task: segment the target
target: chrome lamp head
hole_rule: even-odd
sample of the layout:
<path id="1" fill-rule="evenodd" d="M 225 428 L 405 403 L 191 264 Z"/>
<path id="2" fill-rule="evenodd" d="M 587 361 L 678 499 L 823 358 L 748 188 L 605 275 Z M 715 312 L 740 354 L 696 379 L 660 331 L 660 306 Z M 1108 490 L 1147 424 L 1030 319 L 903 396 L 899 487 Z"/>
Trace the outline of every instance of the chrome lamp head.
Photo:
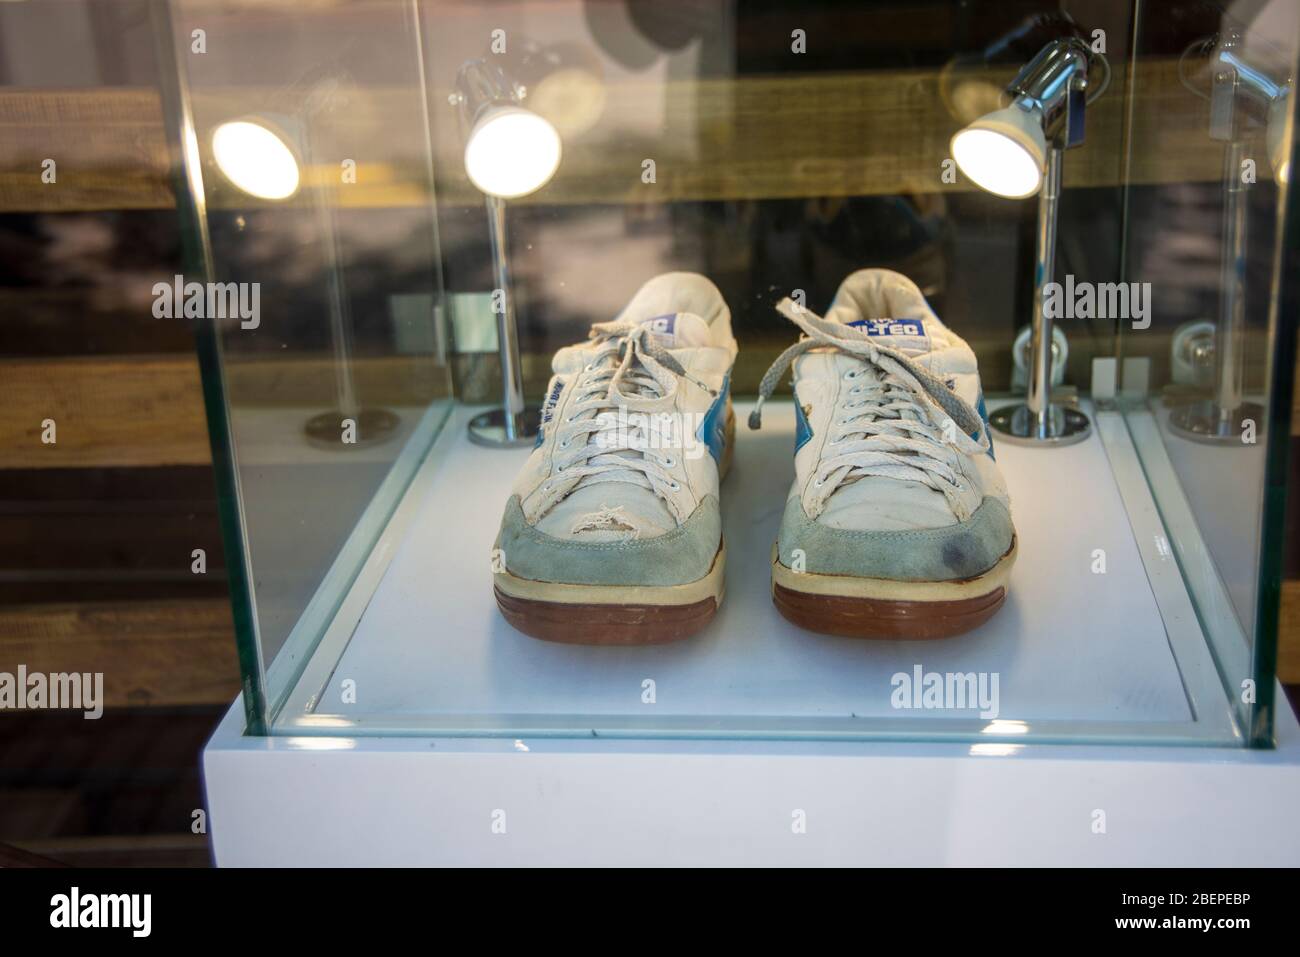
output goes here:
<path id="1" fill-rule="evenodd" d="M 1211 55 L 1212 75 L 1210 99 L 1210 137 L 1223 142 L 1233 142 L 1246 138 L 1252 128 L 1264 127 L 1269 162 L 1279 183 L 1285 184 L 1289 181 L 1292 125 L 1291 97 L 1293 82 L 1291 78 L 1275 76 L 1265 67 L 1249 62 L 1245 55 L 1240 34 L 1230 31 L 1221 36 Z"/>
<path id="2" fill-rule="evenodd" d="M 464 158 L 466 172 L 472 183 L 487 196 L 503 199 L 519 198 L 537 191 L 549 182 L 559 167 L 562 151 L 560 135 L 549 121 L 524 105 L 528 90 L 510 77 L 502 67 L 485 59 L 477 59 L 463 65 L 457 77 L 457 91 L 452 97 L 453 104 L 459 107 L 465 145 Z"/>
<path id="3" fill-rule="evenodd" d="M 1021 198 L 1037 194 L 1044 183 L 1049 148 L 1068 149 L 1083 143 L 1090 51 L 1082 41 L 1072 37 L 1049 42 L 1018 74 L 1007 89 L 1011 105 L 984 115 L 953 135 L 951 142 L 952 156 L 965 175 L 986 191 L 1010 198 Z"/>

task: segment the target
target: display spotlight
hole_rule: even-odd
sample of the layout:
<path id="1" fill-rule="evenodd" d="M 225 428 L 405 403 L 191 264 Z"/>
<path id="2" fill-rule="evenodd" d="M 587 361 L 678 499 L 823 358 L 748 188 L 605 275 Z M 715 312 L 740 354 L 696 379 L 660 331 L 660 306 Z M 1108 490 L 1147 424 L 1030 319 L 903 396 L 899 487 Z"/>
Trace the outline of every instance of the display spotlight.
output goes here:
<path id="1" fill-rule="evenodd" d="M 462 65 L 457 77 L 457 90 L 450 101 L 459 107 L 465 143 L 464 161 L 467 177 L 485 196 L 495 282 L 504 295 L 503 307 L 497 314 L 498 342 L 502 373 L 503 406 L 473 417 L 468 426 L 471 440 L 483 445 L 509 447 L 533 443 L 540 428 L 540 410 L 526 406 L 523 394 L 516 311 L 508 257 L 505 200 L 529 195 L 546 185 L 557 171 L 562 155 L 561 137 L 552 123 L 523 104 L 529 91 L 496 63 L 481 58 Z"/>
<path id="2" fill-rule="evenodd" d="M 490 198 L 515 199 L 531 194 L 547 184 L 558 169 L 562 153 L 561 137 L 551 122 L 522 104 L 527 90 L 510 79 L 502 68 L 485 60 L 476 60 L 463 66 L 458 79 L 457 103 L 461 108 L 465 132 L 464 162 L 467 175 L 476 187 Z"/>
<path id="3" fill-rule="evenodd" d="M 1071 37 L 1048 42 L 1020 71 L 1005 92 L 1011 97 L 1010 105 L 985 114 L 956 133 L 951 140 L 951 154 L 965 175 L 986 191 L 1009 198 L 1039 197 L 1034 296 L 1027 402 L 997 410 L 990 418 L 990 425 L 1010 441 L 1036 445 L 1065 445 L 1085 439 L 1092 429 L 1088 417 L 1078 409 L 1051 403 L 1053 323 L 1044 310 L 1044 287 L 1053 280 L 1063 152 L 1083 143 L 1086 105 L 1102 94 L 1109 82 L 1109 66 L 1103 57 L 1096 57 L 1106 73 L 1095 89 L 1089 89 L 1089 68 L 1094 58 L 1084 41 Z"/>
<path id="4" fill-rule="evenodd" d="M 283 202 L 296 197 L 315 161 L 311 123 L 316 115 L 322 112 L 337 83 L 325 78 L 289 97 L 289 112 L 265 111 L 222 122 L 213 128 L 210 138 L 212 159 L 223 176 L 241 192 L 261 200 Z M 303 192 L 314 214 L 321 247 L 322 272 L 326 280 L 330 343 L 335 362 L 335 402 L 332 408 L 311 417 L 303 426 L 304 434 L 313 445 L 336 451 L 347 451 L 383 442 L 397 432 L 401 418 L 389 409 L 365 406 L 357 394 L 353 362 L 353 327 L 341 239 L 335 215 L 337 194 L 331 182 L 317 179 Z M 346 444 L 339 441 L 341 423 L 347 419 L 355 423 L 354 439 Z"/>
<path id="5" fill-rule="evenodd" d="M 939 71 L 938 82 L 940 96 L 950 116 L 965 127 L 983 115 L 999 110 L 1003 105 L 1005 80 L 997 78 L 1012 65 L 1018 67 L 1050 41 L 1065 36 L 1083 36 L 1083 30 L 1066 10 L 1045 10 L 1029 14 L 994 38 L 973 48 L 963 48 L 952 56 Z"/>
<path id="6" fill-rule="evenodd" d="M 1247 142 L 1263 128 L 1269 163 L 1279 184 L 1284 185 L 1289 181 L 1292 129 L 1291 77 L 1281 77 L 1246 57 L 1240 33 L 1231 30 L 1188 47 L 1183 57 L 1197 47 L 1211 51 L 1208 59 L 1211 78 L 1209 95 L 1185 82 L 1195 94 L 1210 99 L 1210 137 L 1223 143 L 1224 228 L 1221 261 L 1219 313 L 1213 338 L 1213 396 L 1175 408 L 1168 419 L 1173 432 L 1197 441 L 1242 446 L 1241 437 L 1248 422 L 1262 423 L 1264 407 L 1245 398 L 1245 275 L 1247 251 L 1247 209 L 1241 169 L 1248 156 Z"/>

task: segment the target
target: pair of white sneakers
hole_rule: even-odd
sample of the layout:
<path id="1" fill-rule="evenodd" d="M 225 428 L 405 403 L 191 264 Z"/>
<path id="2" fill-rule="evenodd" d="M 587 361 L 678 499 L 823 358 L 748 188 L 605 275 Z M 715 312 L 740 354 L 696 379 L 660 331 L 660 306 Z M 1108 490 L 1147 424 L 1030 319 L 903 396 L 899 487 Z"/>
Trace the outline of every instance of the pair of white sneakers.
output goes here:
<path id="1" fill-rule="evenodd" d="M 762 404 L 793 365 L 796 413 L 795 476 L 771 559 L 773 600 L 785 618 L 817 632 L 868 638 L 940 638 L 962 633 L 986 621 L 1003 604 L 1016 548 L 1006 487 L 993 458 L 975 356 L 969 346 L 941 323 L 911 280 L 890 270 L 853 272 L 841 285 L 825 318 L 785 298 L 776 308 L 805 334 L 765 374 L 750 425 L 759 428 Z M 542 639 L 585 644 L 649 644 L 685 638 L 707 625 L 723 599 L 725 556 L 718 488 L 731 462 L 736 434 L 728 384 L 737 352 L 726 302 L 707 277 L 670 272 L 647 281 L 615 321 L 593 325 L 588 342 L 561 349 L 555 357 L 537 445 L 514 485 L 497 541 L 496 600 L 506 619 L 522 632 Z"/>

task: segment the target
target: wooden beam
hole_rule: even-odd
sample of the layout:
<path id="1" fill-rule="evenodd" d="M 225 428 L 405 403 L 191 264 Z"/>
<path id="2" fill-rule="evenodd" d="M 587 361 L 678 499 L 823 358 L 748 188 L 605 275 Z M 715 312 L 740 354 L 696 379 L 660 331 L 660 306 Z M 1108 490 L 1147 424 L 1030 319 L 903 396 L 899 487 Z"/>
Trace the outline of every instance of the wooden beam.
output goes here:
<path id="1" fill-rule="evenodd" d="M 212 867 L 212 855 L 206 836 L 183 832 L 177 833 L 114 835 L 84 835 L 24 840 L 16 851 L 39 855 L 41 860 L 54 863 L 31 865 L 109 868 L 132 867 Z"/>
<path id="2" fill-rule="evenodd" d="M 39 358 L 0 360 L 0 381 L 4 386 L 4 403 L 0 410 L 0 469 L 155 466 L 208 464 L 211 460 L 197 359 L 191 354 L 71 358 Z M 336 398 L 333 359 L 306 358 L 229 361 L 226 367 L 227 393 L 233 403 L 248 407 L 329 406 Z M 355 360 L 354 381 L 358 394 L 375 403 L 417 407 L 450 395 L 449 372 L 428 356 L 390 356 Z M 43 421 L 55 422 L 55 444 L 42 442 Z"/>
<path id="3" fill-rule="evenodd" d="M 6 88 L 0 94 L 0 208 L 0 212 L 27 211 L 74 211 L 172 208 L 175 204 L 168 175 L 169 159 L 159 92 L 151 88 L 107 87 L 103 88 L 50 90 Z M 47 159 L 55 160 L 55 182 L 42 181 L 42 162 Z"/>
<path id="4" fill-rule="evenodd" d="M 1300 580 L 1287 580 L 1282 583 L 1278 643 L 1278 676 L 1282 683 L 1289 684 L 1300 683 Z"/>
<path id="5" fill-rule="evenodd" d="M 184 705 L 228 703 L 239 692 L 240 682 L 229 602 L 224 599 L 13 606 L 0 608 L 0 670 L 13 674 L 20 663 L 31 673 L 103 672 L 105 707 Z"/>
<path id="6" fill-rule="evenodd" d="M 661 81 L 636 78 L 608 84 L 604 118 L 594 129 L 567 142 L 564 160 L 552 184 L 519 202 L 540 205 L 608 204 L 872 195 L 973 190 L 966 178 L 944 184 L 941 174 L 951 135 L 962 125 L 945 107 L 937 70 L 892 70 L 829 74 L 791 74 Z M 161 208 L 174 205 L 167 172 L 168 154 L 156 91 L 145 89 L 99 89 L 68 91 L 4 91 L 0 98 L 0 211 Z M 1221 177 L 1222 147 L 1208 138 L 1204 103 L 1180 84 L 1175 60 L 1141 60 L 1131 81 L 1140 94 L 1134 108 L 1131 157 L 1124 159 L 1128 66 L 1118 63 L 1110 89 L 1089 111 L 1087 140 L 1065 166 L 1065 184 L 1074 187 L 1146 183 L 1211 182 Z M 320 131 L 324 152 L 357 160 L 357 183 L 337 188 L 336 201 L 346 207 L 428 206 L 434 199 L 428 181 L 421 99 L 409 88 L 365 88 L 351 92 L 347 110 L 334 113 Z M 436 85 L 431 92 L 434 160 L 439 176 L 437 203 L 476 206 L 482 199 L 463 173 L 461 137 L 445 88 Z M 267 99 L 269 90 L 206 88 L 193 91 L 195 122 L 203 132 Z M 246 208 L 257 203 L 227 184 L 209 163 L 204 169 L 208 204 L 214 208 Z M 337 159 L 306 170 L 307 183 L 338 183 Z M 666 116 L 663 127 L 638 135 L 621 119 L 649 115 Z M 62 158 L 58 184 L 42 184 L 39 163 L 44 158 Z M 641 180 L 643 159 L 656 161 L 656 183 Z M 1267 162 L 1259 163 L 1260 178 L 1271 176 Z M 981 75 L 995 83 L 1011 76 Z M 289 203 L 308 204 L 302 192 Z"/>
<path id="7" fill-rule="evenodd" d="M 119 467 L 210 463 L 210 453 L 196 356 L 182 355 L 0 360 L 0 383 L 4 383 L 4 407 L 0 412 L 0 468 Z M 45 421 L 54 422 L 54 444 L 42 442 Z"/>

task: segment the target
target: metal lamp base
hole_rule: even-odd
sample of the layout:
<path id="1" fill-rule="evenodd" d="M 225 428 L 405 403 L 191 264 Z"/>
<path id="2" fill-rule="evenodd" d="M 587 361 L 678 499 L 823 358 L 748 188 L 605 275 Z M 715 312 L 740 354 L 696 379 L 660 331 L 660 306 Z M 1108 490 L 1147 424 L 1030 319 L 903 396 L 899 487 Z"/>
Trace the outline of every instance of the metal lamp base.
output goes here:
<path id="1" fill-rule="evenodd" d="M 504 408 L 497 408 L 476 416 L 468 424 L 469 439 L 476 444 L 489 447 L 519 447 L 533 444 L 540 430 L 540 408 L 531 408 L 513 417 L 514 421 L 510 423 Z"/>
<path id="2" fill-rule="evenodd" d="M 989 426 L 1010 443 L 1030 446 L 1061 447 L 1083 441 L 1091 434 L 1091 423 L 1086 414 L 1076 408 L 1054 404 L 1049 406 L 1046 421 L 1041 427 L 1037 417 L 1032 413 L 1025 403 L 1001 408 L 992 413 L 989 418 Z"/>
<path id="3" fill-rule="evenodd" d="M 370 408 L 347 414 L 339 410 L 333 410 L 315 415 L 304 424 L 304 432 L 311 443 L 318 447 L 345 450 L 349 448 L 373 446 L 386 441 L 396 432 L 400 423 L 400 417 L 392 411 L 381 408 Z M 356 425 L 352 434 L 345 437 L 344 421 L 351 418 Z"/>
<path id="4" fill-rule="evenodd" d="M 1234 410 L 1222 410 L 1214 400 L 1202 400 L 1172 409 L 1169 419 L 1170 429 L 1176 434 L 1189 440 L 1211 444 L 1248 444 L 1242 441 L 1244 424 L 1248 419 L 1254 422 L 1257 431 L 1263 420 L 1264 408 L 1256 403 L 1246 402 Z"/>

